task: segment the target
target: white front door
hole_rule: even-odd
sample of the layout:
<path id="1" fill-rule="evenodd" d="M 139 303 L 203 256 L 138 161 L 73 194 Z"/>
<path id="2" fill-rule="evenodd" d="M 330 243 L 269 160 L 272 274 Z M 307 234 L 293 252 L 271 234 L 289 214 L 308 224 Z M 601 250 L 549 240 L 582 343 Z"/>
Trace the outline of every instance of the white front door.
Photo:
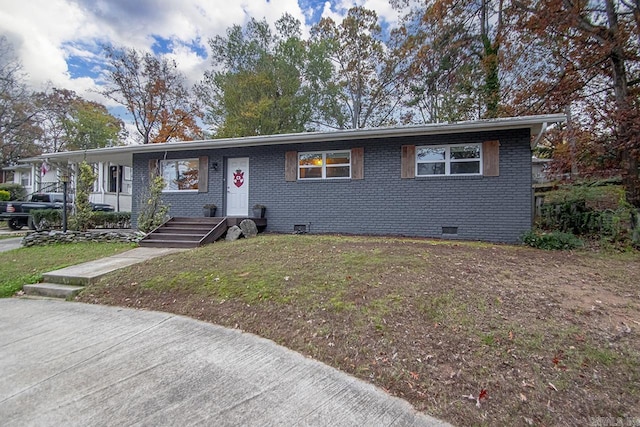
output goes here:
<path id="1" fill-rule="evenodd" d="M 227 188 L 226 211 L 226 216 L 248 216 L 249 176 L 249 158 L 229 158 L 227 161 Z"/>

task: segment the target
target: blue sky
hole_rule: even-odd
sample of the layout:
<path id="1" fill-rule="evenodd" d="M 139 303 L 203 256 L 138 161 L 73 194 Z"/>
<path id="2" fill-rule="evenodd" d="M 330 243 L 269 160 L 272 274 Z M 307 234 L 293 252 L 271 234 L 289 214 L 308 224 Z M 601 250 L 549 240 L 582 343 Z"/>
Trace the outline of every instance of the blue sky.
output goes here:
<path id="1" fill-rule="evenodd" d="M 323 16 L 329 16 L 339 21 L 349 7 L 360 5 L 376 10 L 383 22 L 397 19 L 397 14 L 390 6 L 387 0 L 28 0 L 24 1 L 0 0 L 0 34 L 8 38 L 21 62 L 29 84 L 37 91 L 49 86 L 71 89 L 91 99 L 98 96 L 92 92 L 100 83 L 103 60 L 100 46 L 107 44 L 129 47 L 165 55 L 175 60 L 190 82 L 197 82 L 209 65 L 207 39 L 224 34 L 226 29 L 233 24 L 242 24 L 252 17 L 273 23 L 287 11 L 306 25 L 305 30 Z"/>

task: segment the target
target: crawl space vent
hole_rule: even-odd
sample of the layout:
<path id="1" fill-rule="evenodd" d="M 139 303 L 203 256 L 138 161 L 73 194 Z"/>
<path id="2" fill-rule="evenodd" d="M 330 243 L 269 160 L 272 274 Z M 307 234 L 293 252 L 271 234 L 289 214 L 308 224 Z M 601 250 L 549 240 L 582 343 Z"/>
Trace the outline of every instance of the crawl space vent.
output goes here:
<path id="1" fill-rule="evenodd" d="M 442 234 L 445 235 L 457 235 L 458 233 L 458 227 L 444 226 L 442 228 Z"/>
<path id="2" fill-rule="evenodd" d="M 303 224 L 297 224 L 299 225 L 294 225 L 294 233 L 297 234 L 302 234 L 307 233 L 307 226 Z"/>

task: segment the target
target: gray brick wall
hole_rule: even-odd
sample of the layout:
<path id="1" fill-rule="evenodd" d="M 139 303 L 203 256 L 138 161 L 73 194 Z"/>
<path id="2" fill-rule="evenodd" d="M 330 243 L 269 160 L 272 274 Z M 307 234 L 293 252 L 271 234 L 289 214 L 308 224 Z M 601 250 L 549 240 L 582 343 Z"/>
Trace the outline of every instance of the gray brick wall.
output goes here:
<path id="1" fill-rule="evenodd" d="M 259 203 L 267 205 L 268 231 L 290 233 L 296 224 L 306 225 L 311 233 L 341 233 L 443 237 L 442 227 L 457 227 L 457 239 L 515 242 L 523 232 L 530 229 L 532 221 L 531 157 L 529 130 L 507 131 L 368 140 L 315 143 L 166 153 L 166 158 L 188 158 L 209 155 L 209 193 L 165 193 L 163 199 L 171 205 L 171 216 L 201 216 L 204 203 L 215 203 L 219 208 L 217 215 L 223 214 L 225 189 L 224 176 L 224 159 L 230 157 L 250 157 L 249 206 Z M 406 144 L 429 145 L 482 142 L 496 139 L 500 141 L 500 177 L 441 177 L 400 179 L 401 146 Z M 364 179 L 285 182 L 284 176 L 285 152 L 343 149 L 364 146 Z M 134 220 L 139 209 L 141 190 L 148 185 L 148 160 L 154 158 L 164 158 L 164 153 L 134 154 L 133 213 Z"/>

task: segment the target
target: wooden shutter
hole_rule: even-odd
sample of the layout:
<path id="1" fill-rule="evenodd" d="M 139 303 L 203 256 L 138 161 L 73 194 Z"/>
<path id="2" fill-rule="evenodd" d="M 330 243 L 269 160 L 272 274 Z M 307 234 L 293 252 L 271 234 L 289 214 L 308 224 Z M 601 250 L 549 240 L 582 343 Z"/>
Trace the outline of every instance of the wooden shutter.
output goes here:
<path id="1" fill-rule="evenodd" d="M 200 156 L 199 159 L 198 182 L 198 193 L 204 193 L 208 192 L 208 187 L 209 165 L 208 156 Z"/>
<path id="2" fill-rule="evenodd" d="M 289 151 L 285 153 L 285 181 L 297 181 L 298 167 L 298 155 L 297 151 Z"/>
<path id="3" fill-rule="evenodd" d="M 500 145 L 499 141 L 495 140 L 496 141 L 488 141 L 484 142 L 482 147 L 483 151 L 483 176 L 499 176 L 499 149 Z"/>
<path id="4" fill-rule="evenodd" d="M 415 145 L 404 145 L 401 149 L 401 178 L 406 179 L 415 178 Z"/>
<path id="5" fill-rule="evenodd" d="M 364 178 L 364 147 L 360 147 L 351 149 L 351 178 L 356 180 L 360 180 Z"/>
<path id="6" fill-rule="evenodd" d="M 159 161 L 156 159 L 150 159 L 149 162 L 149 176 L 150 182 L 154 180 L 159 174 Z"/>

